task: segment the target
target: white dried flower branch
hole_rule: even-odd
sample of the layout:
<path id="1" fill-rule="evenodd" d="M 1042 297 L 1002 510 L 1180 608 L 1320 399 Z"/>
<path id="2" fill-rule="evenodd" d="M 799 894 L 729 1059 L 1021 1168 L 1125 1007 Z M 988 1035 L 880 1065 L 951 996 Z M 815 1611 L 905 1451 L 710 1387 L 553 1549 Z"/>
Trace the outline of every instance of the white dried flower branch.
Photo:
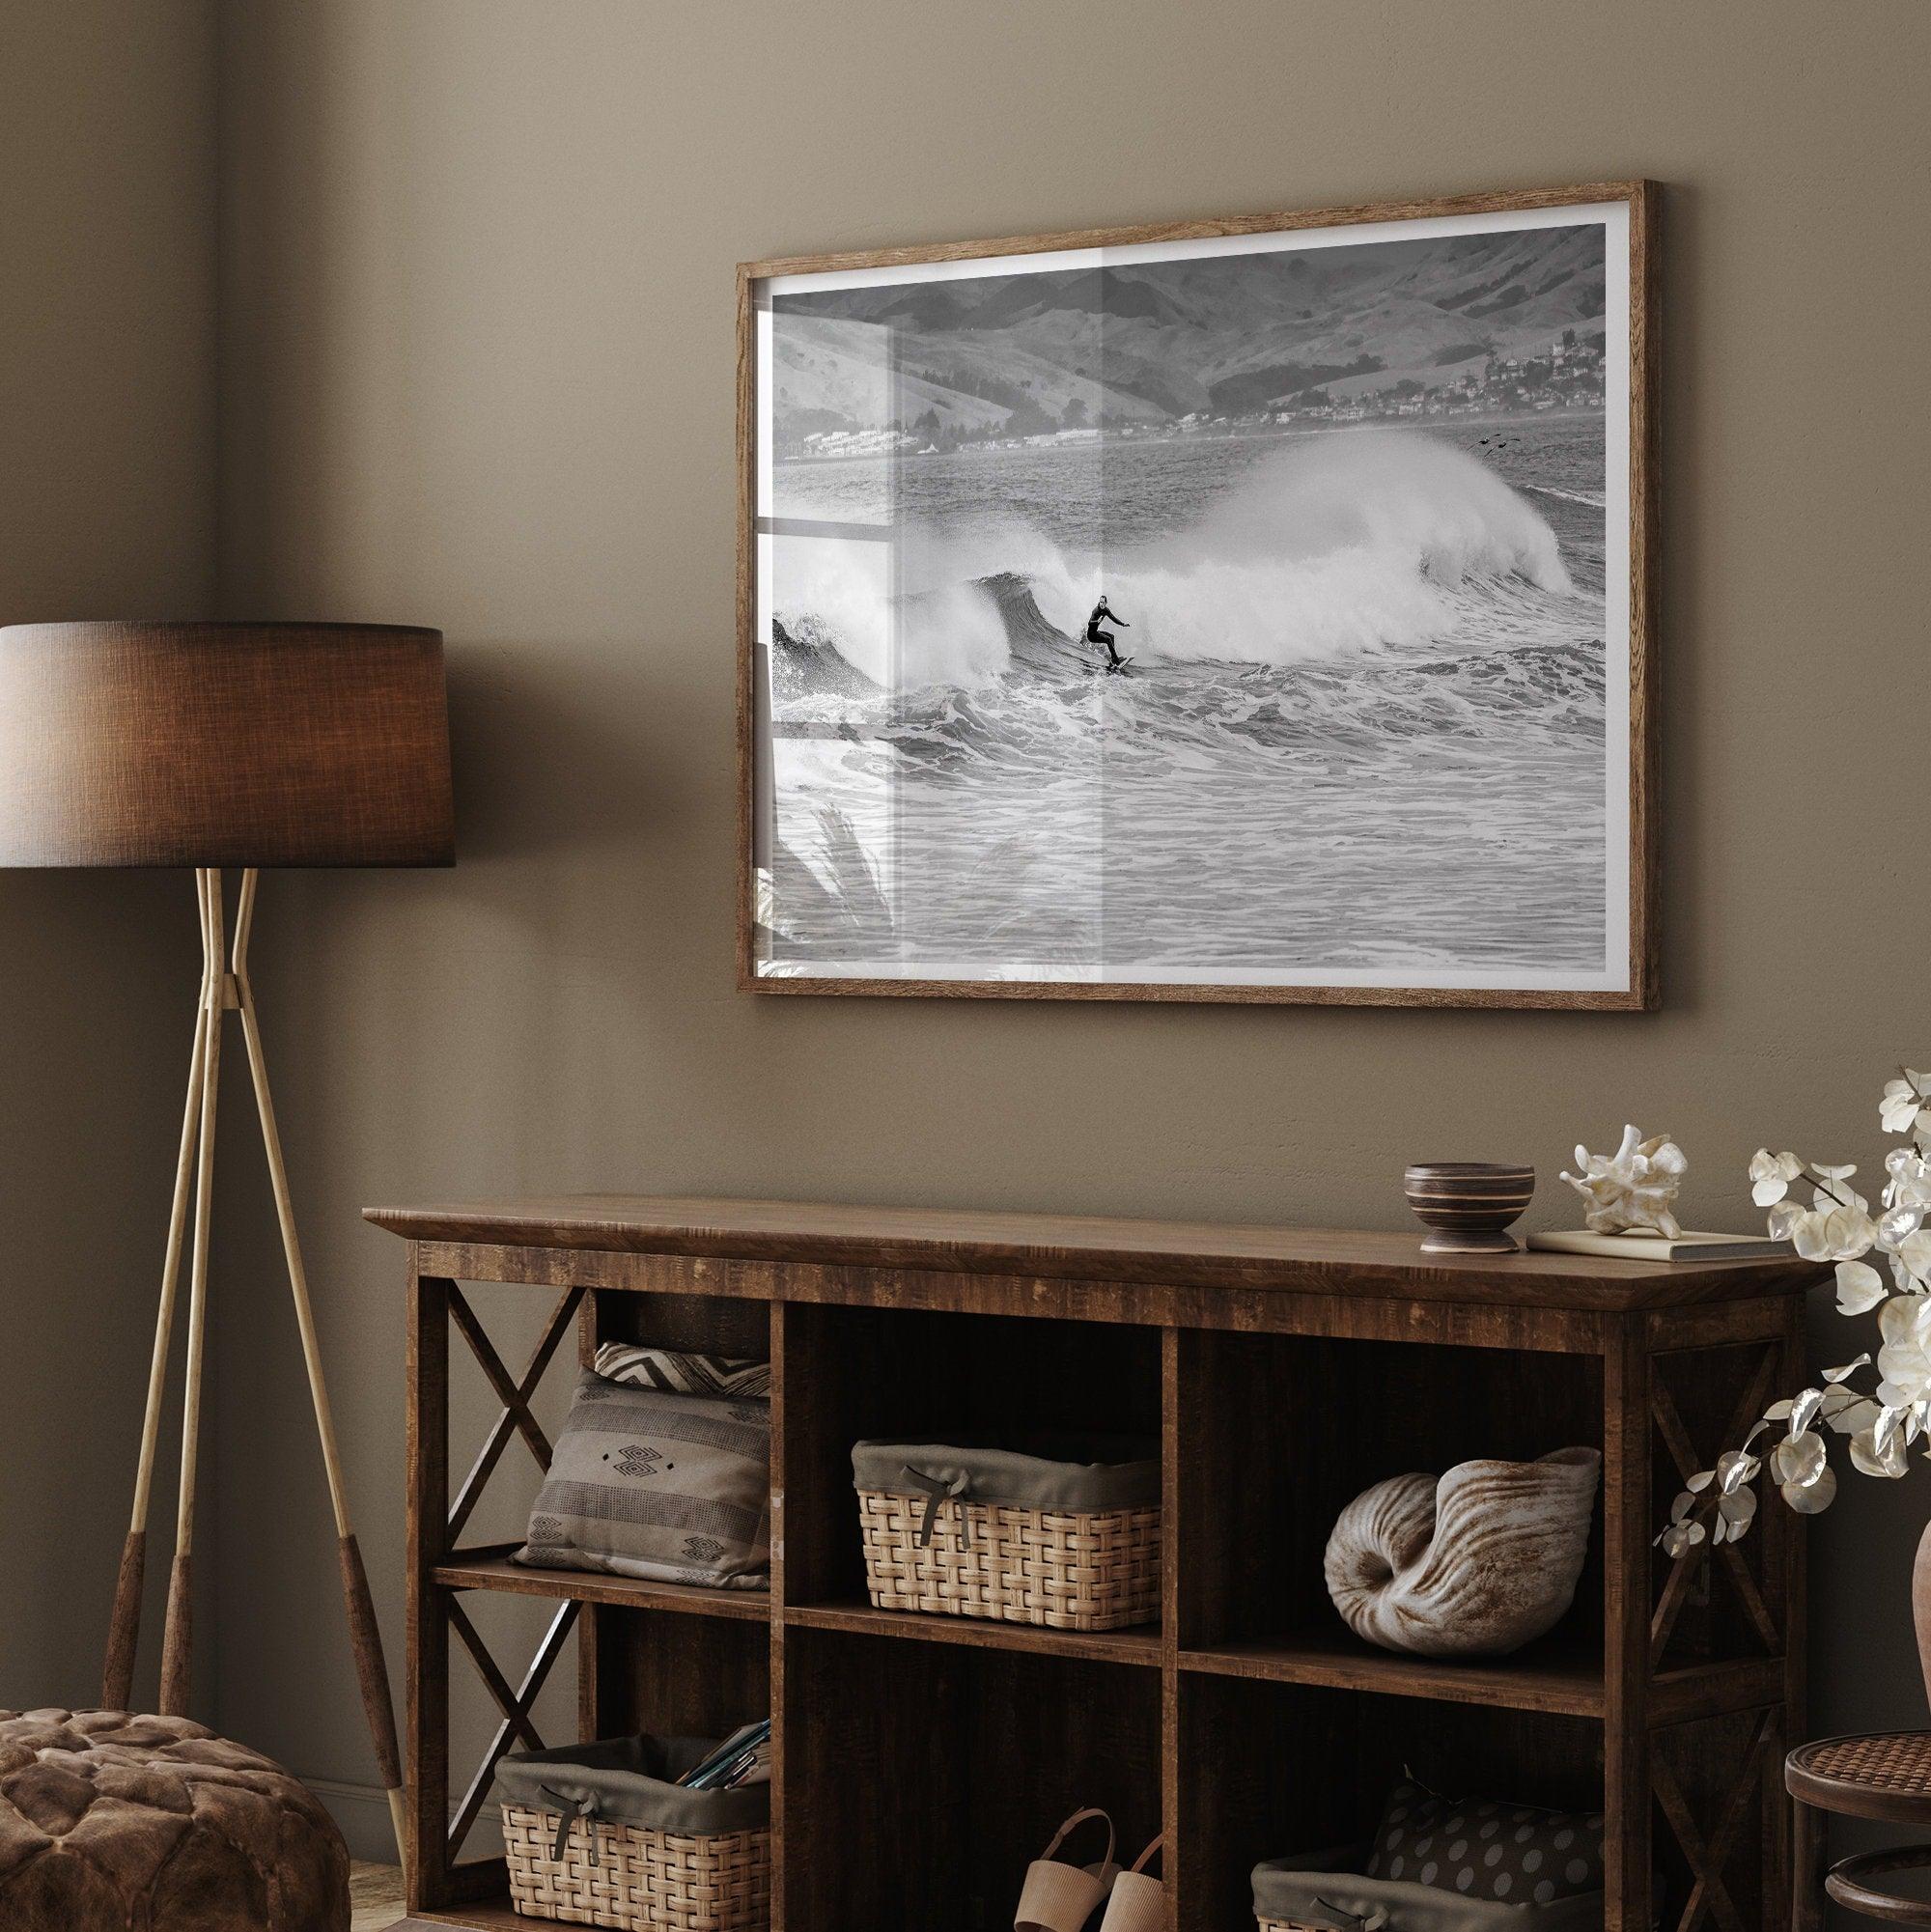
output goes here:
<path id="1" fill-rule="evenodd" d="M 1868 1352 L 1822 1374 L 1821 1384 L 1769 1407 L 1741 1445 L 1689 1479 L 1657 1543 L 1673 1558 L 1703 1542 L 1736 1541 L 1747 1531 L 1757 1508 L 1752 1485 L 1766 1465 L 1784 1501 L 1801 1514 L 1814 1514 L 1829 1506 L 1837 1489 L 1823 1429 L 1845 1438 L 1851 1467 L 1864 1474 L 1894 1480 L 1907 1472 L 1912 1446 L 1931 1460 L 1931 1076 L 1904 1068 L 1885 1088 L 1879 1110 L 1883 1131 L 1910 1138 L 1888 1154 L 1878 1215 L 1851 1185 L 1856 1166 L 1827 1166 L 1761 1149 L 1749 1164 L 1754 1202 L 1769 1209 L 1769 1231 L 1809 1261 L 1834 1262 L 1838 1311 L 1850 1319 L 1877 1310 L 1879 1334 L 1875 1386 L 1865 1391 L 1853 1379 L 1874 1362 Z M 1784 1433 L 1768 1450 L 1757 1445 L 1780 1424 Z M 1791 1197 L 1801 1184 L 1810 1189 L 1809 1207 Z M 1862 1258 L 1875 1252 L 1887 1258 L 1883 1271 Z"/>

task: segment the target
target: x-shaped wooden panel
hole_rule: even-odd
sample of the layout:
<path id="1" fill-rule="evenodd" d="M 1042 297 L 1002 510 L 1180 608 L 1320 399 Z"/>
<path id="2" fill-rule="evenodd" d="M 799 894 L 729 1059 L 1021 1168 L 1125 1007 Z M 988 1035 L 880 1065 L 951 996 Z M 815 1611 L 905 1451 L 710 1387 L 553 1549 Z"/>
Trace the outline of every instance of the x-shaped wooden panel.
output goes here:
<path id="1" fill-rule="evenodd" d="M 1659 1751 L 1651 1751 L 1651 1785 L 1691 1869 L 1693 1881 L 1675 1932 L 1694 1932 L 1707 1914 L 1713 1914 L 1726 1932 L 1751 1932 L 1730 1895 L 1722 1876 L 1754 1796 L 1763 1788 L 1763 1756 L 1775 1745 L 1777 1712 L 1769 1709 L 1761 1714 L 1735 1784 L 1709 1837 L 1705 1838 L 1691 1810 L 1679 1781 Z"/>
<path id="2" fill-rule="evenodd" d="M 452 1864 L 484 1806 L 501 1758 L 518 1737 L 529 1749 L 544 1750 L 544 1743 L 529 1715 L 574 1625 L 580 1606 L 574 1600 L 562 1604 L 553 1618 L 519 1687 L 512 1689 L 459 1603 L 452 1595 L 448 1608 L 451 1627 L 461 1638 L 504 1718 L 463 1798 L 449 1831 L 447 1856 Z"/>
<path id="3" fill-rule="evenodd" d="M 542 1470 L 549 1470 L 551 1447 L 529 1404 L 575 1314 L 585 1291 L 580 1285 L 562 1290 L 541 1337 L 521 1375 L 514 1380 L 461 1291 L 452 1284 L 448 1290 L 448 1317 L 464 1338 L 503 1407 L 450 1508 L 447 1546 L 454 1548 L 513 1434 L 519 1433 Z"/>
<path id="4" fill-rule="evenodd" d="M 502 1406 L 448 1512 L 445 1550 L 452 1553 L 513 1435 L 520 1435 L 539 1468 L 547 1473 L 552 1458 L 552 1447 L 530 1404 L 574 1320 L 586 1290 L 580 1286 L 566 1287 L 559 1295 L 538 1341 L 519 1375 L 513 1377 L 461 1290 L 452 1282 L 446 1288 L 448 1319 L 464 1339 Z M 530 1713 L 574 1626 L 580 1605 L 566 1601 L 554 1615 L 519 1687 L 512 1687 L 454 1593 L 447 1600 L 448 1624 L 468 1654 L 503 1719 L 465 1793 L 449 1829 L 446 1857 L 452 1864 L 485 1805 L 501 1757 L 517 1742 L 536 1750 L 546 1748 Z"/>
<path id="5" fill-rule="evenodd" d="M 1781 1647 L 1780 1633 L 1749 1567 L 1736 1544 L 1704 1542 L 1672 1563 L 1651 1619 L 1650 1666 L 1659 1668 L 1699 1566 L 1711 1548 L 1725 1565 L 1749 1617 L 1769 1654 L 1776 1655 Z M 1685 1483 L 1702 1467 L 1674 1401 L 1660 1375 L 1651 1377 L 1651 1405 L 1655 1424 Z M 1779 1360 L 1777 1344 L 1767 1345 L 1725 1430 L 1724 1446 L 1739 1442 L 1762 1414 Z"/>

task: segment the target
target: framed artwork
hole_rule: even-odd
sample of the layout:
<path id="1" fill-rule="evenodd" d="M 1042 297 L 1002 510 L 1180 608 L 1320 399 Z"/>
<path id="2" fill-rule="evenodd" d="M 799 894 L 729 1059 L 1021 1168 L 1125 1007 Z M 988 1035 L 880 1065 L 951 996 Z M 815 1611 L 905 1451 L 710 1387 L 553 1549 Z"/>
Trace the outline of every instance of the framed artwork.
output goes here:
<path id="1" fill-rule="evenodd" d="M 1637 182 L 744 264 L 739 287 L 741 983 L 758 992 L 1606 1008 L 1655 1005 L 1655 187 Z"/>

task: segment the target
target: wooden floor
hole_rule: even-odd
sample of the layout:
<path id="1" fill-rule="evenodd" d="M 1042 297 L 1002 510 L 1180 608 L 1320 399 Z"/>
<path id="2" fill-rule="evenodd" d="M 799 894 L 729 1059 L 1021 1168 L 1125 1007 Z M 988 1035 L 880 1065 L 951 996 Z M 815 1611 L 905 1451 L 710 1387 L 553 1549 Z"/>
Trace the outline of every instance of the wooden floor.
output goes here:
<path id="1" fill-rule="evenodd" d="M 351 1866 L 351 1932 L 387 1932 L 404 1917 L 404 1895 L 401 1869 L 393 1866 L 358 1863 Z"/>

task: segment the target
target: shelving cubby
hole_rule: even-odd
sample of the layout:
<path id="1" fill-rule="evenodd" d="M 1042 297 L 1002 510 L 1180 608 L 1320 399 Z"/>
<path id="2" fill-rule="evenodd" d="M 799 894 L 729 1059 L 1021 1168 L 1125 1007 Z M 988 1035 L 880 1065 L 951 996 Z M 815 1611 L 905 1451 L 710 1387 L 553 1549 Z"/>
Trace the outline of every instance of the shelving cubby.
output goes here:
<path id="1" fill-rule="evenodd" d="M 776 1581 L 786 1611 L 866 1612 L 867 1597 L 851 1455 L 854 1442 L 869 1438 L 939 1442 L 960 1437 L 1078 1434 L 1143 1438 L 1156 1451 L 1161 1438 L 1161 1360 L 1159 1330 L 1098 1323 L 862 1306 L 787 1305 L 781 1313 L 782 1411 L 775 1450 L 780 1464 L 774 1492 L 783 1498 L 783 1555 Z M 941 1641 L 955 1640 L 962 1619 L 920 1617 L 906 1622 Z M 1098 1633 L 1088 1644 L 1145 1647 L 1146 1633 Z"/>
<path id="2" fill-rule="evenodd" d="M 919 1932 L 982 1932 L 1010 1922 L 1026 1868 L 1063 1820 L 1089 1805 L 1109 1812 L 1129 1861 L 1162 1828 L 1162 1689 L 1160 1671 L 1035 1650 L 905 1642 L 845 1632 L 793 1628 L 785 1641 L 783 1842 L 843 1846 L 837 1859 L 784 1857 L 784 1924 L 921 1928 Z M 1098 1857 L 1102 1839 L 1093 1827 L 1071 1850 L 1084 1861 Z"/>
<path id="3" fill-rule="evenodd" d="M 1179 1760 L 1184 1764 L 1212 1759 L 1221 1768 L 1214 1779 L 1180 1783 L 1177 1826 L 1179 1885 L 1202 1927 L 1250 1926 L 1249 1875 L 1257 1862 L 1285 1854 L 1359 1848 L 1372 1838 L 1387 1793 L 1406 1776 L 1437 1790 L 1477 1793 L 1559 1808 L 1599 1809 L 1604 1800 L 1601 1724 L 1586 1719 L 1432 1698 L 1359 1693 L 1309 1684 L 1184 1673 L 1179 1686 Z"/>
<path id="4" fill-rule="evenodd" d="M 501 1862 L 462 1857 L 449 1841 L 448 1667 L 469 1591 L 553 1598 L 579 1640 L 579 1733 L 721 1729 L 761 1708 L 775 1720 L 773 1926 L 781 1932 L 987 1932 L 1008 1922 L 1026 1865 L 1072 1810 L 1107 1807 L 1128 1857 L 1163 1830 L 1170 1932 L 1237 1932 L 1257 1859 L 1363 1840 L 1404 1770 L 1440 1788 L 1606 1812 L 1609 1932 L 1778 1927 L 1786 1906 L 1776 1769 L 1803 1704 L 1801 1545 L 1787 1522 L 1680 1573 L 1652 1558 L 1651 1541 L 1684 1465 L 1726 1445 L 1739 1416 L 1799 1360 L 1801 1296 L 1818 1273 L 1797 1263 L 1675 1267 L 1568 1256 L 1426 1258 L 1404 1237 L 630 1198 L 371 1213 L 410 1241 L 412 1925 L 512 1926 Z M 722 1593 L 515 1566 L 504 1545 L 463 1548 L 449 1518 L 520 1433 L 543 1347 L 522 1373 L 482 1362 L 504 1414 L 457 1486 L 447 1442 L 450 1326 L 477 1345 L 460 1282 L 517 1282 L 552 1295 L 547 1349 L 574 1324 L 584 1361 L 602 1339 L 644 1340 L 772 1360 L 772 1590 Z M 1164 1488 L 1162 1615 L 1139 1631 L 1082 1634 L 870 1608 L 849 1455 L 857 1439 L 1048 1432 L 1145 1436 L 1161 1442 Z M 1579 1443 L 1603 1451 L 1605 1484 L 1575 1605 L 1549 1638 L 1508 1658 L 1462 1662 L 1398 1656 L 1355 1639 L 1327 1600 L 1320 1559 L 1341 1506 L 1381 1477 L 1487 1455 L 1520 1460 Z M 532 1692 L 491 1665 L 503 1745 L 521 1735 Z"/>
<path id="5" fill-rule="evenodd" d="M 1602 1360 L 1594 1356 L 1302 1335 L 1184 1330 L 1177 1333 L 1177 1635 L 1181 1667 L 1257 1679 L 1408 1690 L 1476 1702 L 1600 1715 L 1603 1678 L 1603 1514 L 1598 1510 L 1574 1606 L 1548 1638 L 1484 1667 L 1395 1657 L 1351 1636 L 1328 1599 L 1322 1559 L 1340 1511 L 1372 1483 L 1412 1470 L 1438 1473 L 1476 1457 L 1528 1460 L 1554 1448 L 1603 1445 Z"/>

